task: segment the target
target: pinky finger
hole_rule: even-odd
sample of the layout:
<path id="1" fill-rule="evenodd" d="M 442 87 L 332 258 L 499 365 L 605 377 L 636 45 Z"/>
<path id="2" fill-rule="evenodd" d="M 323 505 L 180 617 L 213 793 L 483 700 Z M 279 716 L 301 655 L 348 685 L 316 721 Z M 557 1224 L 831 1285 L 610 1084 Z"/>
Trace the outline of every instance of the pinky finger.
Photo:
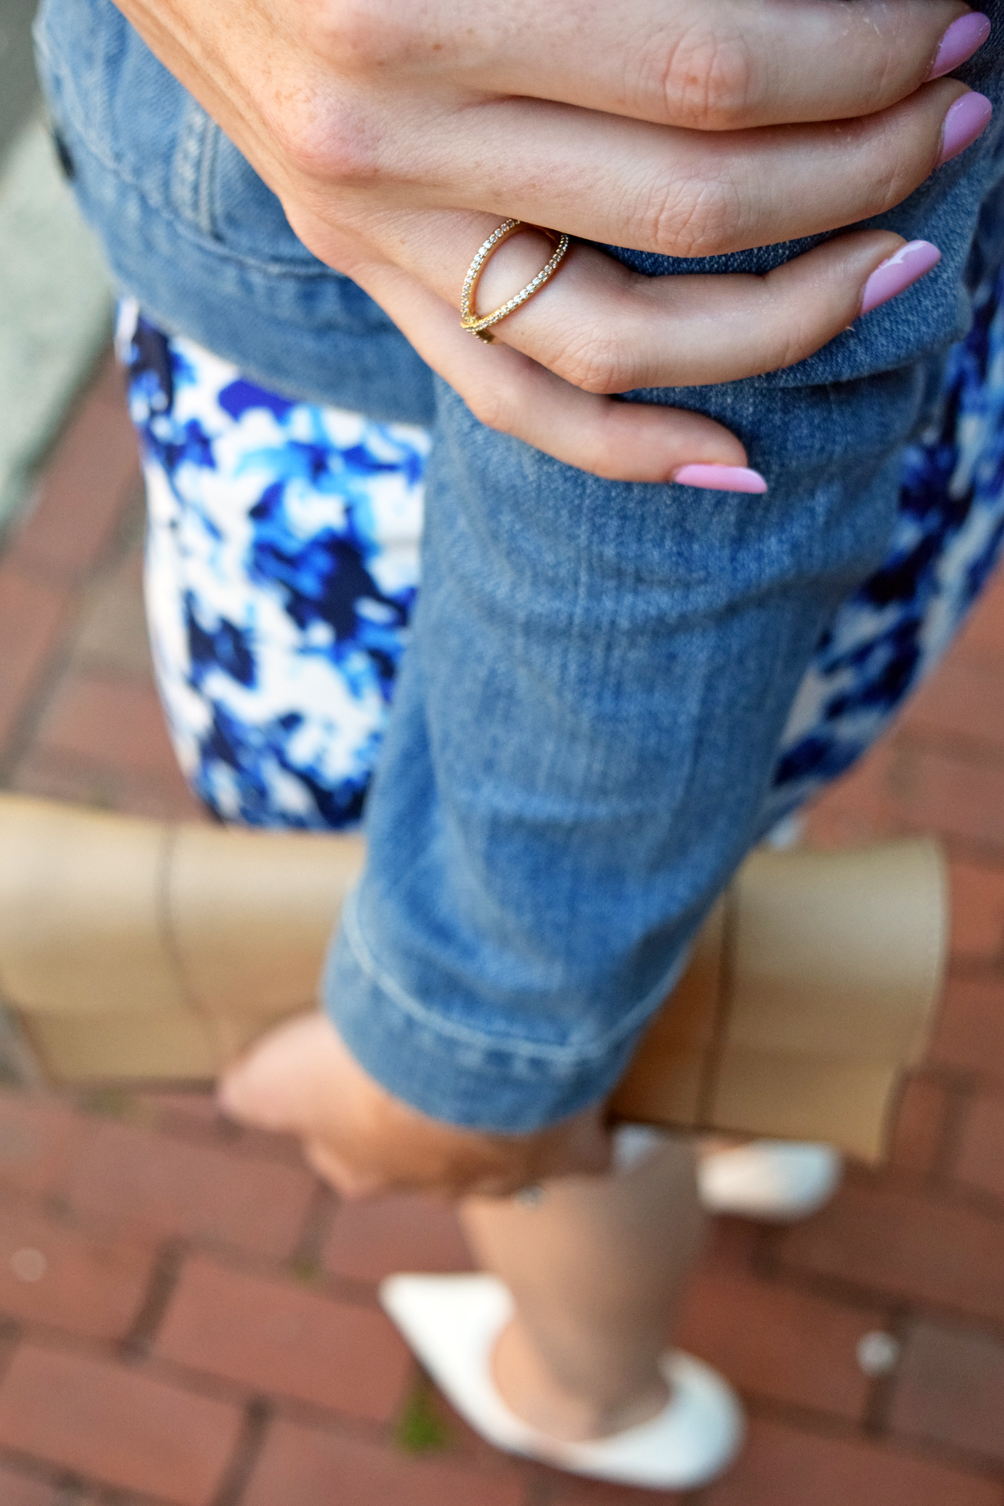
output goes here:
<path id="1" fill-rule="evenodd" d="M 459 328 L 455 311 L 410 275 L 388 263 L 370 263 L 352 270 L 352 275 L 389 314 L 424 360 L 454 389 L 482 424 L 525 442 L 557 460 L 606 479 L 629 482 L 679 483 L 697 487 L 748 492 L 766 492 L 766 481 L 747 467 L 746 451 L 736 436 L 707 416 L 679 409 L 625 402 L 581 390 L 508 346 L 483 344 Z"/>

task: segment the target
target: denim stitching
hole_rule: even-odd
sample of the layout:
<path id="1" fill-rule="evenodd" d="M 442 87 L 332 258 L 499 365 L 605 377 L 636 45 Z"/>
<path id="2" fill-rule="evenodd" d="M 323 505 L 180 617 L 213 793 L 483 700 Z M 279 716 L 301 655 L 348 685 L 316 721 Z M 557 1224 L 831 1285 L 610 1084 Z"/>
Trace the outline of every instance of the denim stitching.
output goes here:
<path id="1" fill-rule="evenodd" d="M 189 97 L 186 102 L 175 149 L 171 184 L 172 196 L 177 212 L 209 238 L 214 238 L 210 196 L 206 186 L 207 170 L 211 171 L 212 143 L 215 128 L 207 114 L 195 100 Z"/>
<path id="2" fill-rule="evenodd" d="M 65 113 L 66 126 L 57 120 L 64 134 L 72 135 L 71 148 L 85 150 L 118 183 L 133 192 L 150 212 L 169 225 L 179 238 L 187 240 L 199 250 L 236 266 L 273 277 L 307 280 L 321 280 L 346 281 L 344 275 L 318 261 L 317 267 L 287 262 L 263 261 L 234 251 L 223 242 L 215 240 L 210 244 L 192 234 L 193 224 L 173 216 L 161 205 L 151 199 L 142 183 L 124 170 L 121 164 L 105 152 L 79 119 L 61 91 L 60 102 Z M 67 71 L 61 62 L 52 64 L 53 79 L 58 83 L 58 68 Z M 53 54 L 49 48 L 47 56 L 52 63 Z"/>
<path id="3" fill-rule="evenodd" d="M 486 1055 L 507 1052 L 516 1057 L 561 1065 L 585 1065 L 602 1059 L 623 1040 L 642 1026 L 675 985 L 687 960 L 689 945 L 656 987 L 624 1015 L 615 1027 L 584 1049 L 533 1044 L 510 1037 L 490 1036 L 436 1016 L 405 990 L 377 964 L 363 936 L 358 918 L 356 900 L 358 891 L 352 892 L 342 909 L 342 932 L 360 969 L 375 987 L 404 1014 L 430 1034 L 480 1048 Z"/>

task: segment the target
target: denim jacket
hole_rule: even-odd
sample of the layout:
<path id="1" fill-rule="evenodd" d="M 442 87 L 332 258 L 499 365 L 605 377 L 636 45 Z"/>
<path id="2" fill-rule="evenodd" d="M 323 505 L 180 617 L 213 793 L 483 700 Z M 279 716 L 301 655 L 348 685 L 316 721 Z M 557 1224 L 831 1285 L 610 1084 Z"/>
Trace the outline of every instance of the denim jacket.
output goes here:
<path id="1" fill-rule="evenodd" d="M 932 274 L 790 370 L 720 386 L 635 393 L 635 399 L 702 409 L 736 431 L 771 484 L 766 498 L 601 481 L 482 426 L 429 370 L 382 311 L 346 278 L 325 268 L 295 239 L 278 202 L 221 131 L 154 58 L 108 0 L 44 0 L 36 32 L 50 109 L 83 208 L 103 239 L 116 278 L 166 330 L 184 332 L 270 387 L 389 419 L 435 424 L 418 610 L 367 815 L 368 865 L 330 959 L 325 1002 L 354 1056 L 391 1091 L 436 1118 L 503 1131 L 530 1130 L 597 1100 L 612 1086 L 708 908 L 762 828 L 762 807 L 781 733 L 813 647 L 839 603 L 880 561 L 896 514 L 900 451 L 930 411 L 946 349 L 969 328 L 979 214 L 1000 180 L 1003 111 L 981 139 L 875 224 L 938 244 L 944 259 Z M 799 250 L 789 243 L 695 263 L 616 251 L 643 272 L 764 270 Z M 960 75 L 999 104 L 1004 94 L 1004 0 L 987 0 L 995 33 Z"/>

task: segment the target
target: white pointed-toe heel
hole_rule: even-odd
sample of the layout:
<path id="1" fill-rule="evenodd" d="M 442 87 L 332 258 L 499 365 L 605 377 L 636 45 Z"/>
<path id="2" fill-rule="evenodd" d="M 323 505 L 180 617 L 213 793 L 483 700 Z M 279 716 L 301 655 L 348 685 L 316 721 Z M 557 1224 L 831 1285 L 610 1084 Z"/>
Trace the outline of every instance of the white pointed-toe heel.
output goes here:
<path id="1" fill-rule="evenodd" d="M 792 1222 L 809 1216 L 828 1202 L 838 1187 L 843 1171 L 843 1159 L 833 1147 L 823 1144 L 763 1140 L 710 1152 L 699 1160 L 697 1175 L 701 1204 L 710 1212 L 776 1222 Z"/>
<path id="2" fill-rule="evenodd" d="M 844 1158 L 831 1146 L 822 1143 L 757 1140 L 743 1144 L 710 1149 L 700 1155 L 697 1165 L 698 1192 L 702 1206 L 709 1212 L 776 1222 L 792 1222 L 809 1216 L 830 1200 L 839 1185 L 843 1172 Z M 645 1125 L 621 1124 L 613 1132 L 613 1157 L 615 1170 L 628 1172 L 668 1141 L 666 1132 Z"/>
<path id="3" fill-rule="evenodd" d="M 389 1276 L 380 1287 L 380 1301 L 419 1359 L 455 1408 L 480 1435 L 500 1449 L 535 1459 L 576 1474 L 637 1486 L 664 1489 L 693 1489 L 716 1477 L 736 1455 L 744 1433 L 743 1409 L 731 1388 L 711 1367 L 677 1350 L 666 1355 L 662 1367 L 672 1395 L 665 1409 L 650 1421 L 605 1438 L 573 1444 L 551 1438 L 516 1417 L 502 1400 L 492 1378 L 491 1361 L 497 1339 L 513 1314 L 513 1299 L 503 1283 L 491 1275 L 404 1275 Z"/>

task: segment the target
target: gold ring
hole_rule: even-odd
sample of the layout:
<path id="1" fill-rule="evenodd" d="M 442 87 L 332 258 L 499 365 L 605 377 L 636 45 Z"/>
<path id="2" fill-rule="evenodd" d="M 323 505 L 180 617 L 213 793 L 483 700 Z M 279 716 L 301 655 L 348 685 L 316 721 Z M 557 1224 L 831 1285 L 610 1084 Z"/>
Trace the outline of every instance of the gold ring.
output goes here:
<path id="1" fill-rule="evenodd" d="M 469 268 L 463 286 L 460 311 L 462 328 L 474 334 L 487 343 L 493 340 L 490 327 L 509 315 L 532 298 L 551 278 L 559 267 L 569 248 L 570 240 L 568 235 L 529 225 L 517 219 L 507 219 L 482 243 Z M 522 290 L 489 314 L 480 317 L 474 310 L 473 305 L 479 280 L 486 264 L 495 251 L 520 228 L 540 229 L 544 235 L 557 242 L 555 251 L 545 266 Z"/>

